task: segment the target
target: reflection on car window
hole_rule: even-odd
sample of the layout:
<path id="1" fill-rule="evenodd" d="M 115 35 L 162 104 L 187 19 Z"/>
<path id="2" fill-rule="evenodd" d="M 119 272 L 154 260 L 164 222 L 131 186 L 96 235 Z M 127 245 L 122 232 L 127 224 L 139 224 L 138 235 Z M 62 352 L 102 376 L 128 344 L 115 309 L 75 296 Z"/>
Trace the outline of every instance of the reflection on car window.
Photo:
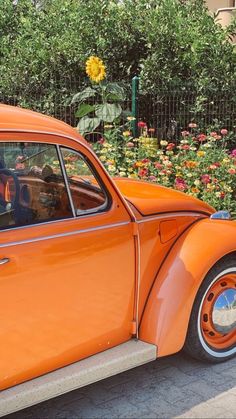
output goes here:
<path id="1" fill-rule="evenodd" d="M 85 213 L 96 212 L 101 210 L 105 208 L 107 204 L 107 198 L 105 193 L 94 171 L 80 154 L 72 150 L 64 148 L 61 148 L 61 151 L 67 175 L 71 194 L 76 212 L 78 216 Z"/>
<path id="2" fill-rule="evenodd" d="M 55 145 L 22 142 L 20 143 L 6 142 L 0 144 L 0 229 L 16 226 L 32 224 L 56 219 L 72 217 L 72 211 L 70 205 L 67 191 L 62 174 Z"/>

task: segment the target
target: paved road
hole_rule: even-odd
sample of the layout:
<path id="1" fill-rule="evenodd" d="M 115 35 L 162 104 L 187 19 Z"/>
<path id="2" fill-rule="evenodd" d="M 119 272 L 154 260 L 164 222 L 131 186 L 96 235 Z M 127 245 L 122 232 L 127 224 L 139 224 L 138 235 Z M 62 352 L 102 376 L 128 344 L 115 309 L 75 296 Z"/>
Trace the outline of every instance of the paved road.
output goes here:
<path id="1" fill-rule="evenodd" d="M 222 418 L 236 418 L 236 358 L 225 363 L 216 365 L 203 364 L 187 357 L 180 353 L 171 357 L 167 357 L 110 378 L 64 395 L 12 415 L 7 415 L 7 419 L 56 419 L 123 418 Z"/>

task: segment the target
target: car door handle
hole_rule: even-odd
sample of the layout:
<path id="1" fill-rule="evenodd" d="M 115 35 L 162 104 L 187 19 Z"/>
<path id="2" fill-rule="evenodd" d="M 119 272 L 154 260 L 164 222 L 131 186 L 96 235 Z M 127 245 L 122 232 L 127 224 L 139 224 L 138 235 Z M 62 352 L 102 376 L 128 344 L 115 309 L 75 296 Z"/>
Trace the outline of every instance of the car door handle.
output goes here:
<path id="1" fill-rule="evenodd" d="M 2 265 L 8 263 L 10 260 L 10 258 L 3 258 L 1 259 L 0 260 L 0 265 Z"/>

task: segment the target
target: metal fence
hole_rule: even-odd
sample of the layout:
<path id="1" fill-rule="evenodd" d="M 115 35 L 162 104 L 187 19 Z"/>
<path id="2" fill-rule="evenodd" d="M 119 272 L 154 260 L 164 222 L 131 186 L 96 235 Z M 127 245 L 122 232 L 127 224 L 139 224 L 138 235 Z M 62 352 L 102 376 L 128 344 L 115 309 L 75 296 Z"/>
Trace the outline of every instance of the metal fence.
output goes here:
<path id="1" fill-rule="evenodd" d="M 136 81 L 121 81 L 125 89 L 127 98 L 122 105 L 125 112 L 122 118 L 121 123 L 125 120 L 125 116 L 128 112 L 136 117 L 136 127 L 134 127 L 135 135 L 138 135 L 137 122 L 141 120 L 147 123 L 149 127 L 155 129 L 155 135 L 160 139 L 170 139 L 177 142 L 183 130 L 187 129 L 190 122 L 196 122 L 200 128 L 205 129 L 211 126 L 215 128 L 219 127 L 223 127 L 235 132 L 236 126 L 236 90 L 233 86 L 228 93 L 218 91 L 216 94 L 200 95 L 189 87 L 178 89 L 172 89 L 168 91 L 162 85 L 151 94 L 145 94 L 138 90 L 138 81 L 136 77 Z M 75 115 L 77 106 L 70 103 L 73 95 L 84 88 L 89 81 L 85 79 L 69 79 L 52 80 L 49 88 L 35 88 L 21 90 L 12 88 L 11 92 L 0 92 L 0 101 L 4 103 L 26 107 L 55 117 L 68 123 L 73 126 L 77 126 L 78 120 Z"/>

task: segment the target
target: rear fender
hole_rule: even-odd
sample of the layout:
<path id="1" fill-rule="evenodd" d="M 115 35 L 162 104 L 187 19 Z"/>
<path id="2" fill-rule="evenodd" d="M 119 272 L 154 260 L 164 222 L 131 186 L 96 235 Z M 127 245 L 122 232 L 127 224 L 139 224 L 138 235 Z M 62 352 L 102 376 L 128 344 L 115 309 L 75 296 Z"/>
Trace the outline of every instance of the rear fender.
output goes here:
<path id="1" fill-rule="evenodd" d="M 190 315 L 194 301 L 199 288 L 207 273 L 218 260 L 230 253 L 236 251 L 236 222 L 221 220 L 212 220 L 207 218 L 196 223 L 187 230 L 175 243 L 163 264 L 150 291 L 140 325 L 139 338 L 147 342 L 154 344 L 158 347 L 158 356 L 168 355 L 177 352 L 183 347 L 185 341 Z"/>

